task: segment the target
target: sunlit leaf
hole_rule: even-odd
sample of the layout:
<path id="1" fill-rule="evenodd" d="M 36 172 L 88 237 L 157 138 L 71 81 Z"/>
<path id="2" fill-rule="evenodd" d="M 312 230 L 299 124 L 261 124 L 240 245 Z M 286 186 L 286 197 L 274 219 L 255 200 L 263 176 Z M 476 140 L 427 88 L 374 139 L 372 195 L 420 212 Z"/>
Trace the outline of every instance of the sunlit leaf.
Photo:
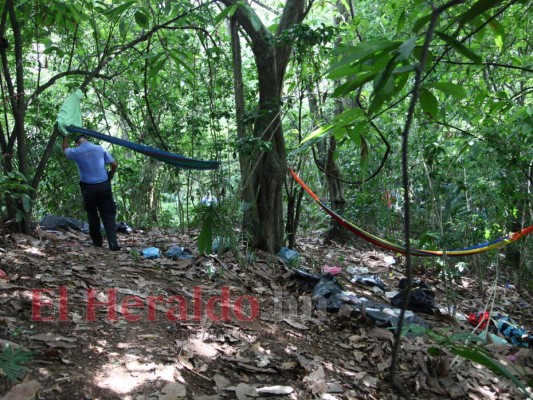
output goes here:
<path id="1" fill-rule="evenodd" d="M 338 124 L 345 125 L 350 124 L 354 122 L 354 120 L 362 116 L 364 116 L 364 111 L 360 108 L 349 108 L 347 109 L 346 109 L 340 114 L 335 117 L 335 122 L 340 123 Z"/>
<path id="2" fill-rule="evenodd" d="M 399 41 L 377 40 L 369 40 L 360 43 L 353 47 L 346 47 L 342 49 L 342 53 L 344 54 L 343 61 L 350 63 L 357 61 L 364 61 L 376 53 L 381 52 L 385 52 L 390 51 L 399 47 L 403 43 Z"/>
<path id="3" fill-rule="evenodd" d="M 317 143 L 324 139 L 324 137 L 323 136 L 319 136 L 306 142 L 300 147 L 296 149 L 289 153 L 289 156 L 293 156 L 301 153 L 307 150 Z"/>
<path id="4" fill-rule="evenodd" d="M 324 135 L 325 134 L 335 126 L 333 125 L 326 125 L 317 129 L 310 134 L 302 140 L 302 144 L 308 141 L 313 139 Z"/>
<path id="5" fill-rule="evenodd" d="M 505 37 L 505 30 L 502 24 L 497 21 L 497 20 L 494 19 L 489 22 L 489 26 L 493 29 L 494 33 L 494 37 L 495 43 L 499 50 L 501 51 L 503 48 L 504 41 Z"/>

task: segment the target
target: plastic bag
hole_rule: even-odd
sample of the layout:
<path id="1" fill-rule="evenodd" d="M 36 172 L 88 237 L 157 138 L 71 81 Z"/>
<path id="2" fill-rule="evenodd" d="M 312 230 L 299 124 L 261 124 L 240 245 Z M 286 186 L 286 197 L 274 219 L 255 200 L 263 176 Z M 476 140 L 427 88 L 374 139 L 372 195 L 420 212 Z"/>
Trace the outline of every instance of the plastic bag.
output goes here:
<path id="1" fill-rule="evenodd" d="M 376 286 L 385 291 L 386 289 L 385 285 L 379 276 L 375 275 L 355 275 L 351 280 L 352 283 L 359 282 L 368 285 L 372 286 Z"/>
<path id="2" fill-rule="evenodd" d="M 300 256 L 298 252 L 294 250 L 292 250 L 286 247 L 281 248 L 277 254 L 277 255 L 284 263 L 288 264 L 294 260 L 297 260 Z"/>
<path id="3" fill-rule="evenodd" d="M 154 247 L 150 247 L 150 248 L 143 249 L 140 254 L 144 256 L 143 257 L 147 259 L 151 259 L 160 258 L 160 251 L 158 248 Z"/>
<path id="4" fill-rule="evenodd" d="M 330 275 L 326 275 L 320 279 L 314 288 L 312 298 L 315 308 L 320 309 L 324 309 L 330 312 L 338 312 L 344 303 L 339 297 L 343 293 L 343 289 L 334 277 Z"/>
<path id="5" fill-rule="evenodd" d="M 435 302 L 435 294 L 425 282 L 419 279 L 413 280 L 413 287 L 408 305 L 408 309 L 417 312 L 429 314 L 433 314 L 433 311 L 437 308 Z M 407 278 L 400 280 L 399 287 L 401 290 L 398 294 L 391 299 L 391 302 L 395 307 L 402 308 L 407 296 Z"/>

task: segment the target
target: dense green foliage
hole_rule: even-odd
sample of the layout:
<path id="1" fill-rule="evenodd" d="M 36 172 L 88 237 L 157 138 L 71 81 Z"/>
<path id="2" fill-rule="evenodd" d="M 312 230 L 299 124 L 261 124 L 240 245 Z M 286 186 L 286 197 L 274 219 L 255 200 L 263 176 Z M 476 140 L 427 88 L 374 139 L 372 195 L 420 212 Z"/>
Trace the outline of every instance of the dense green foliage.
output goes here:
<path id="1" fill-rule="evenodd" d="M 324 176 L 315 166 L 316 148 L 326 137 L 334 136 L 337 144 L 335 158 L 345 181 L 355 184 L 344 184 L 347 217 L 367 230 L 402 242 L 402 134 L 411 116 L 408 141 L 412 234 L 416 247 L 459 248 L 491 239 L 533 223 L 532 198 L 533 153 L 532 50 L 528 36 L 532 12 L 530 2 L 482 0 L 454 4 L 439 13 L 435 25 L 430 29 L 432 10 L 430 3 L 415 0 L 359 3 L 315 1 L 305 21 L 283 32 L 276 40 L 292 42 L 291 62 L 285 76 L 282 114 L 288 160 L 320 195 L 328 197 Z M 2 42 L 2 94 L 5 106 L 0 128 L 1 165 L 6 177 L 0 181 L 1 217 L 3 221 L 29 210 L 29 198 L 34 199 L 33 216 L 37 221 L 45 212 L 83 218 L 75 166 L 64 158 L 57 142 L 48 156 L 46 150 L 60 104 L 73 88 L 84 87 L 83 122 L 89 128 L 192 157 L 222 160 L 222 168 L 215 173 L 180 171 L 116 146 L 109 149 L 121 165 L 114 183 L 120 219 L 138 227 L 160 226 L 187 229 L 193 227 L 200 197 L 209 189 L 223 202 L 238 205 L 241 193 L 238 155 L 276 151 L 270 142 L 251 136 L 258 102 L 257 76 L 250 48 L 243 45 L 243 76 L 247 110 L 243 121 L 248 137 L 236 138 L 231 47 L 225 20 L 244 4 L 224 8 L 217 2 L 201 4 L 178 1 L 145 2 L 139 1 L 84 1 L 2 2 L 3 19 L 0 34 L 9 44 Z M 261 22 L 275 33 L 283 3 L 271 2 L 272 12 L 253 4 L 252 24 L 259 29 Z M 311 202 L 304 201 L 301 232 L 325 227 L 328 220 Z M 515 272 L 529 276 L 531 269 L 531 239 L 513 245 L 522 252 Z M 427 53 L 417 92 L 418 100 L 413 111 L 408 110 L 415 87 L 415 74 L 426 49 Z M 241 211 L 232 205 L 223 219 L 240 228 Z M 22 173 L 35 191 L 22 186 L 23 180 L 11 174 Z M 18 209 L 8 210 L 7 197 L 20 204 Z M 309 107 L 310 96 L 317 97 L 318 112 Z M 340 101 L 344 112 L 337 112 Z"/>

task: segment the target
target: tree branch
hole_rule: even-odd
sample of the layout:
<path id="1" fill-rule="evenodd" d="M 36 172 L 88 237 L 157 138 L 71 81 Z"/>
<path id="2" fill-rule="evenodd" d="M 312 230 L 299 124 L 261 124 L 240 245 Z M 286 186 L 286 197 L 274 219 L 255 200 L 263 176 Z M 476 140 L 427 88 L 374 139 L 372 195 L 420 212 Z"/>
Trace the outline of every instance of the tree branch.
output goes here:
<path id="1" fill-rule="evenodd" d="M 402 175 L 404 195 L 404 224 L 406 267 L 407 285 L 406 292 L 407 294 L 403 305 L 400 314 L 394 337 L 394 343 L 389 374 L 390 381 L 393 387 L 397 389 L 404 398 L 411 398 L 403 385 L 397 379 L 396 374 L 396 370 L 398 363 L 405 313 L 408 307 L 412 288 L 413 289 L 410 241 L 410 181 L 409 183 L 408 153 L 409 135 L 416 106 L 419 96 L 420 88 L 424 78 L 424 72 L 429 53 L 429 48 L 441 13 L 449 8 L 464 2 L 464 0 L 452 0 L 438 8 L 434 8 L 431 16 L 431 20 L 426 34 L 419 63 L 415 69 L 415 80 L 407 115 L 402 135 Z"/>
<path id="2" fill-rule="evenodd" d="M 515 69 L 531 73 L 533 72 L 533 68 L 523 67 L 507 64 L 498 63 L 494 62 L 483 62 L 479 64 L 472 62 L 462 62 L 458 61 L 442 60 L 442 62 L 455 65 L 479 65 L 492 66 L 505 68 L 510 69 Z"/>

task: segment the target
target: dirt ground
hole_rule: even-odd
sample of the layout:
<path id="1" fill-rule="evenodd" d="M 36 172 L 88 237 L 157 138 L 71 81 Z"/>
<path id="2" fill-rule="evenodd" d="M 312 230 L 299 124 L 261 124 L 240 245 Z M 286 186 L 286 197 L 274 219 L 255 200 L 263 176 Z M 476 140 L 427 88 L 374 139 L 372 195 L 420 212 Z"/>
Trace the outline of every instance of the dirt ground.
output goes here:
<path id="1" fill-rule="evenodd" d="M 122 250 L 118 252 L 92 247 L 87 235 L 75 231 L 41 232 L 39 237 L 5 233 L 0 239 L 0 281 L 0 344 L 31 351 L 32 359 L 24 365 L 18 379 L 12 381 L 0 371 L 0 399 L 102 400 L 107 399 L 151 400 L 194 399 L 399 399 L 399 393 L 392 389 L 388 379 L 393 343 L 393 330 L 375 323 L 364 306 L 358 309 L 346 302 L 337 313 L 316 309 L 312 296 L 315 283 L 294 272 L 293 268 L 319 275 L 325 266 L 342 268 L 335 280 L 355 296 L 390 306 L 390 299 L 385 292 L 397 290 L 403 274 L 402 260 L 372 249 L 359 242 L 349 246 L 325 243 L 316 236 L 297 242 L 301 258 L 297 264 L 287 265 L 271 255 L 256 252 L 254 261 L 229 251 L 218 257 L 197 255 L 194 238 L 157 231 L 137 232 L 119 237 Z M 470 272 L 447 285 L 434 269 L 416 266 L 414 275 L 432 286 L 438 305 L 445 306 L 451 293 L 455 295 L 458 317 L 419 314 L 435 334 L 433 338 L 426 334 L 409 334 L 403 340 L 397 370 L 397 378 L 414 399 L 526 399 L 516 384 L 480 365 L 455 356 L 443 342 L 453 334 L 472 332 L 473 328 L 460 318 L 483 309 L 495 293 L 493 310 L 505 313 L 527 328 L 531 325 L 531 297 L 513 287 L 505 287 L 505 278 L 501 276 L 498 285 L 492 284 L 493 269 L 485 278 L 482 291 Z M 499 360 L 523 382 L 531 379 L 533 363 L 530 350 L 503 344 L 490 344 L 485 347 L 490 356 Z M 190 249 L 195 257 L 187 260 L 145 259 L 139 251 L 156 246 L 163 253 L 174 244 Z M 363 282 L 351 282 L 353 268 L 368 268 L 368 273 L 381 278 L 386 287 L 383 292 Z"/>

